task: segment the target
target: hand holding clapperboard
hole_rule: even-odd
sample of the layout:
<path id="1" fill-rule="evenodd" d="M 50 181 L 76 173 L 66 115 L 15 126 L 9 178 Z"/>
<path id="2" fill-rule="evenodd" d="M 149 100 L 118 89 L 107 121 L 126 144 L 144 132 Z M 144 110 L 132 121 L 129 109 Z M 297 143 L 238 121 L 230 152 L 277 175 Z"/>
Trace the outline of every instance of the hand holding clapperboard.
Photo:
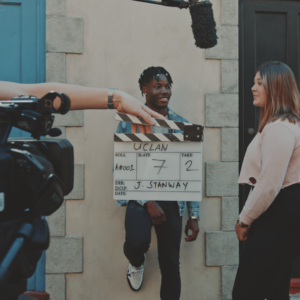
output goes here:
<path id="1" fill-rule="evenodd" d="M 158 133 L 114 134 L 114 183 L 113 198 L 116 200 L 125 200 L 123 199 L 138 200 L 193 201 L 202 201 L 202 152 L 203 132 L 204 128 L 202 125 L 158 119 L 154 119 L 157 123 L 153 126 L 181 130 L 185 133 L 180 133 L 166 134 Z M 115 119 L 119 121 L 131 122 L 135 124 L 148 125 L 142 118 L 122 113 L 117 113 Z"/>

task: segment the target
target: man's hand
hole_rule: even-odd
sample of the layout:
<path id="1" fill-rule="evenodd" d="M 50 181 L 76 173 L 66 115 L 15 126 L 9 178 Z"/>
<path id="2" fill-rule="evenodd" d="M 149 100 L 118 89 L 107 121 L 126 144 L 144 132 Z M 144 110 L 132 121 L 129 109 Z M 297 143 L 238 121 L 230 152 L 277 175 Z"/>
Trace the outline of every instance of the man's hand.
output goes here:
<path id="1" fill-rule="evenodd" d="M 114 106 L 119 112 L 126 113 L 141 117 L 150 125 L 154 125 L 155 121 L 151 117 L 162 119 L 164 119 L 163 116 L 155 112 L 139 101 L 132 96 L 126 93 L 119 90 L 114 90 L 113 102 Z M 139 125 L 140 133 L 152 133 L 151 127 L 147 126 Z M 132 123 L 132 133 L 137 133 L 137 125 Z"/>
<path id="2" fill-rule="evenodd" d="M 246 228 L 239 226 L 236 222 L 235 229 L 237 237 L 240 241 L 245 241 L 247 238 L 248 228 Z"/>
<path id="3" fill-rule="evenodd" d="M 158 205 L 156 201 L 149 201 L 145 203 L 147 210 L 150 217 L 153 225 L 159 225 L 163 223 L 161 222 L 166 222 L 166 217 L 164 212 L 160 206 Z"/>
<path id="4" fill-rule="evenodd" d="M 198 234 L 200 230 L 199 231 L 198 221 L 195 219 L 188 218 L 190 219 L 187 222 L 185 229 L 185 233 L 187 237 L 185 239 L 186 243 L 187 242 L 195 241 L 197 238 Z M 189 235 L 189 230 L 193 231 L 191 235 Z"/>

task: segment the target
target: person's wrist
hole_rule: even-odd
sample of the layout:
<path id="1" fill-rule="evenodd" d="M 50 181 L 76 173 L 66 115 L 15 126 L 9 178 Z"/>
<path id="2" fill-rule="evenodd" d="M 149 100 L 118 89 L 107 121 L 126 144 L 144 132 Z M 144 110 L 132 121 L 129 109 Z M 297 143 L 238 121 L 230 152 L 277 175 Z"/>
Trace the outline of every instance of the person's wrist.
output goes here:
<path id="1" fill-rule="evenodd" d="M 194 220 L 198 222 L 200 221 L 200 217 L 198 216 L 191 216 L 190 219 L 193 220 Z"/>
<path id="2" fill-rule="evenodd" d="M 250 226 L 246 224 L 241 221 L 239 217 L 237 221 L 238 226 L 239 226 L 243 228 L 247 228 Z"/>
<path id="3" fill-rule="evenodd" d="M 153 206 L 154 202 L 153 204 L 153 201 L 147 201 L 145 204 L 145 205 L 147 208 Z"/>
<path id="4" fill-rule="evenodd" d="M 115 91 L 118 89 L 114 88 L 109 88 L 108 91 L 108 96 L 107 103 L 108 109 L 115 109 L 114 102 L 113 104 L 113 100 L 115 97 Z"/>
<path id="5" fill-rule="evenodd" d="M 113 96 L 112 100 L 114 108 L 117 109 L 117 108 L 121 102 L 122 96 L 122 92 L 119 90 L 114 90 Z"/>

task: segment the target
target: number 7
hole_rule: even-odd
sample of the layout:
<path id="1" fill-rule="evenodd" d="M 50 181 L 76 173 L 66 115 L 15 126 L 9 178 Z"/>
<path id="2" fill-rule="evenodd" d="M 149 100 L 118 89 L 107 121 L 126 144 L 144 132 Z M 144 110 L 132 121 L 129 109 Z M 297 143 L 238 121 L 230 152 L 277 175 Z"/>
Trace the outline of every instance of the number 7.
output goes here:
<path id="1" fill-rule="evenodd" d="M 168 167 L 163 167 L 163 166 L 166 161 L 167 160 L 163 160 L 153 159 L 151 159 L 155 161 L 159 161 L 163 162 L 161 166 L 154 166 L 154 168 L 160 168 L 157 175 L 159 174 L 162 168 L 166 168 Z"/>

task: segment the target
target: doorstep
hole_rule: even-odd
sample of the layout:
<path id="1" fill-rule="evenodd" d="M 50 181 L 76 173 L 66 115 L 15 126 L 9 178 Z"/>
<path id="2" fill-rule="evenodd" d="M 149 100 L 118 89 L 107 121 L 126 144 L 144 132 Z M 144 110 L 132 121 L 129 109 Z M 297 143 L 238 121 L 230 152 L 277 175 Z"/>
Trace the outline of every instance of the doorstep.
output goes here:
<path id="1" fill-rule="evenodd" d="M 26 296 L 36 298 L 38 300 L 50 300 L 50 297 L 48 293 L 44 292 L 28 291 L 24 293 L 20 296 Z"/>

